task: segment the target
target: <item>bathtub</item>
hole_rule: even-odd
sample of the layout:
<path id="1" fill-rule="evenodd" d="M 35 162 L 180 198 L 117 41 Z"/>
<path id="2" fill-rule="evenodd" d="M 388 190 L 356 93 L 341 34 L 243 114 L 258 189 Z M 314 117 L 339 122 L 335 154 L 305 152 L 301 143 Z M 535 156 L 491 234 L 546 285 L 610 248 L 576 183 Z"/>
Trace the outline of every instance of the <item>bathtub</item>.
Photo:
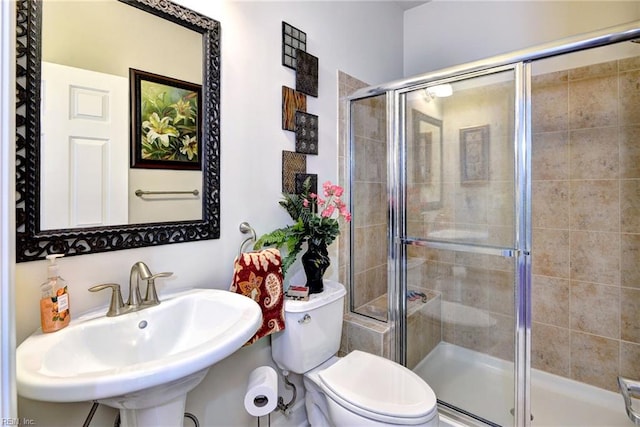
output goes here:
<path id="1" fill-rule="evenodd" d="M 513 425 L 513 418 L 510 410 L 513 406 L 513 364 L 484 354 L 447 343 L 442 342 L 414 368 L 415 372 L 427 381 L 434 390 L 439 399 L 503 426 Z M 613 427 L 624 426 L 629 427 L 634 425 L 626 415 L 622 395 L 535 369 L 531 369 L 531 391 L 532 427 Z"/>

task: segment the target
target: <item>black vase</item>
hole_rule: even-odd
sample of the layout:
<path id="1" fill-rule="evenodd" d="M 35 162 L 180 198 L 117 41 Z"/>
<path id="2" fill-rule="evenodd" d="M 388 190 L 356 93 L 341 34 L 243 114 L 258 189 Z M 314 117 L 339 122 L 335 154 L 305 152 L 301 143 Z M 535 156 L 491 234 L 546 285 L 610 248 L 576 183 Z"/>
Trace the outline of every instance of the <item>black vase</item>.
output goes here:
<path id="1" fill-rule="evenodd" d="M 306 285 L 309 289 L 309 294 L 320 293 L 323 291 L 323 276 L 330 264 L 330 259 L 328 255 L 327 246 L 324 242 L 316 242 L 308 241 L 308 249 L 302 257 L 302 263 L 307 279 Z"/>

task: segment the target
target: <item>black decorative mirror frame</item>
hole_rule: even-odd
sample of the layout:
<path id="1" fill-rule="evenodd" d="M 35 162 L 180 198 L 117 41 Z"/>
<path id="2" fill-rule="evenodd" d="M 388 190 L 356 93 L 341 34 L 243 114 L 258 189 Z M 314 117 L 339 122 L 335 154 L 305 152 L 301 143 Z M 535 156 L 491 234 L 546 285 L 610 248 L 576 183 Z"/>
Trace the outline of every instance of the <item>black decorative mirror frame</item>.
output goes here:
<path id="1" fill-rule="evenodd" d="M 18 0 L 17 4 L 16 53 L 17 96 L 16 119 L 16 262 L 23 262 L 42 259 L 49 253 L 63 253 L 69 256 L 217 238 L 220 234 L 220 179 L 219 175 L 220 103 L 220 26 L 219 22 L 166 0 L 118 0 L 125 3 L 203 34 L 203 109 L 202 113 L 203 159 L 203 207 L 202 220 L 86 228 L 80 229 L 40 230 L 40 100 L 42 5 L 40 0 Z"/>

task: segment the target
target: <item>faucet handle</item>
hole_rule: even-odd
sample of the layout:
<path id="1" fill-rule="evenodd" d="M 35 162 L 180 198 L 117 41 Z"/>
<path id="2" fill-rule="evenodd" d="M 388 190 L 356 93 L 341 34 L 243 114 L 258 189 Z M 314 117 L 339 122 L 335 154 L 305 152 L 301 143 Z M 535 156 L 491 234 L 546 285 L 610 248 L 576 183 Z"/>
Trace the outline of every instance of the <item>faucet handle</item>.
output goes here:
<path id="1" fill-rule="evenodd" d="M 109 309 L 106 315 L 108 317 L 113 317 L 124 313 L 124 304 L 119 284 L 111 283 L 94 286 L 88 289 L 91 292 L 97 292 L 106 289 L 111 289 L 112 293 L 110 302 Z"/>
<path id="2" fill-rule="evenodd" d="M 147 279 L 147 285 L 146 294 L 142 304 L 147 305 L 156 305 L 160 304 L 160 303 L 155 286 L 155 279 L 161 277 L 168 277 L 174 274 L 171 272 L 162 272 L 153 275 Z"/>
<path id="3" fill-rule="evenodd" d="M 160 277 L 168 277 L 173 275 L 173 272 L 163 272 L 152 275 L 149 279 L 149 280 L 153 280 Z"/>

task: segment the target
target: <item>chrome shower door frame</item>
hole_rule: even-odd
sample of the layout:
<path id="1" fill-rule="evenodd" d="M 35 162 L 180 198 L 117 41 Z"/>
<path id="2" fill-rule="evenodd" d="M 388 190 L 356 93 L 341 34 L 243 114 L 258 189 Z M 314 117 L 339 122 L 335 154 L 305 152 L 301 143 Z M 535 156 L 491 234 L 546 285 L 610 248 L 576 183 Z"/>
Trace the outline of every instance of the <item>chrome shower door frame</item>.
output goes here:
<path id="1" fill-rule="evenodd" d="M 389 322 L 391 334 L 391 358 L 400 363 L 406 364 L 406 280 L 404 266 L 407 244 L 422 245 L 440 249 L 457 249 L 459 244 L 405 239 L 399 237 L 405 235 L 404 211 L 405 193 L 402 188 L 405 159 L 404 150 L 406 141 L 401 120 L 406 113 L 401 101 L 402 94 L 415 89 L 451 82 L 476 75 L 490 74 L 500 69 L 513 69 L 515 73 L 514 173 L 515 185 L 515 236 L 513 248 L 499 248 L 479 247 L 472 249 L 480 253 L 514 257 L 516 264 L 515 309 L 514 388 L 515 403 L 514 426 L 531 427 L 530 377 L 531 359 L 531 189 L 531 69 L 532 61 L 609 45 L 640 38 L 640 21 L 632 22 L 502 55 L 358 90 L 346 99 L 350 102 L 374 96 L 385 95 L 387 103 L 388 136 L 387 175 L 389 240 L 388 263 L 388 296 Z M 353 123 L 348 116 L 349 130 L 348 141 L 349 189 L 353 187 Z M 350 245 L 349 256 L 354 259 L 354 247 Z M 354 198 L 351 191 L 350 206 L 353 211 Z M 350 284 L 353 285 L 353 273 L 349 271 Z"/>
<path id="2" fill-rule="evenodd" d="M 529 388 L 530 366 L 529 354 L 531 325 L 530 316 L 530 255 L 531 251 L 530 226 L 530 167 L 529 163 L 530 139 L 526 126 L 528 114 L 525 69 L 523 62 L 486 68 L 466 73 L 460 73 L 440 79 L 431 80 L 426 78 L 424 82 L 392 91 L 393 95 L 387 95 L 389 117 L 393 118 L 388 137 L 394 143 L 389 146 L 389 187 L 392 192 L 390 199 L 390 229 L 393 233 L 389 254 L 388 265 L 393 267 L 389 272 L 389 315 L 397 363 L 406 364 L 407 332 L 406 302 L 407 288 L 404 264 L 406 260 L 406 249 L 408 245 L 413 245 L 445 250 L 460 251 L 470 254 L 482 254 L 514 258 L 517 266 L 515 277 L 514 302 L 514 390 L 514 420 L 523 420 L 516 425 L 528 426 L 530 410 Z M 408 93 L 429 87 L 496 74 L 513 71 L 514 99 L 515 108 L 512 139 L 514 150 L 514 199 L 516 206 L 514 212 L 514 238 L 512 247 L 496 247 L 407 237 L 406 220 L 406 152 L 407 136 L 405 132 L 406 113 L 405 108 L 405 98 Z"/>

